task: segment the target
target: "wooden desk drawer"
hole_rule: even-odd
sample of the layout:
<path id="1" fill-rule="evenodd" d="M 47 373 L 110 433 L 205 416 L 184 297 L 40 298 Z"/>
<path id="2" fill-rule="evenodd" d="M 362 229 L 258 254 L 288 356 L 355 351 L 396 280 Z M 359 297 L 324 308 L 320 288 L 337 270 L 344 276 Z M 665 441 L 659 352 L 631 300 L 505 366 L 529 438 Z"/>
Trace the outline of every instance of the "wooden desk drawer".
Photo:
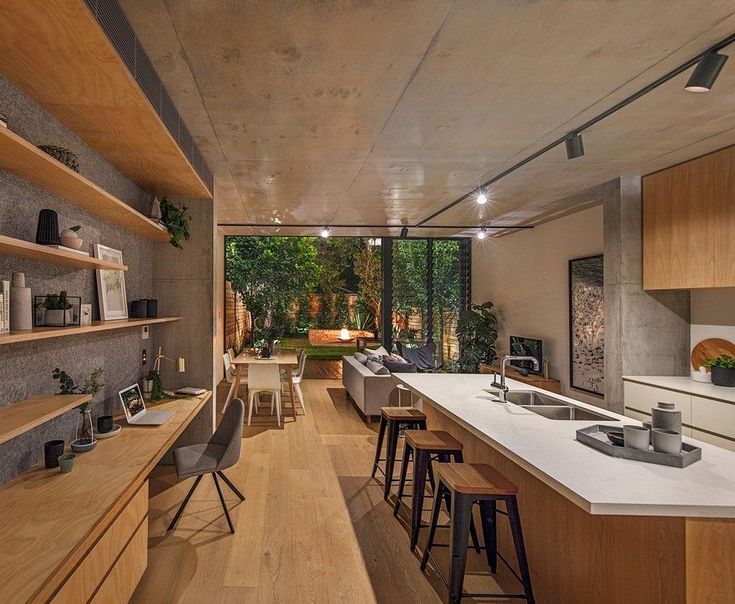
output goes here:
<path id="1" fill-rule="evenodd" d="M 146 518 L 148 510 L 148 484 L 146 480 L 142 486 L 80 563 L 51 601 L 55 604 L 75 604 L 88 601 L 113 566 L 119 564 L 118 556 L 121 556 L 132 536 L 138 533 L 141 526 L 147 526 Z"/>
<path id="2" fill-rule="evenodd" d="M 128 602 L 143 574 L 147 565 L 148 527 L 148 521 L 147 516 L 131 540 L 98 590 L 90 601 L 91 604 L 123 604 Z"/>

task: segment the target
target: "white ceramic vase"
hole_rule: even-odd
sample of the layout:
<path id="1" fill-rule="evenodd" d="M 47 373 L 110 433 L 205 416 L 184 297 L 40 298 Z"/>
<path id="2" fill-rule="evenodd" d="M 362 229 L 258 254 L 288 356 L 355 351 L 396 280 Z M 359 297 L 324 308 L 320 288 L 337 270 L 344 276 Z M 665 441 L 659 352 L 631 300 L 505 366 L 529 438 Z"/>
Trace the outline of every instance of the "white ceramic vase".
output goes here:
<path id="1" fill-rule="evenodd" d="M 11 277 L 10 300 L 10 331 L 22 331 L 31 330 L 33 326 L 32 315 L 32 302 L 31 289 L 25 286 L 25 275 L 21 272 L 14 272 Z"/>

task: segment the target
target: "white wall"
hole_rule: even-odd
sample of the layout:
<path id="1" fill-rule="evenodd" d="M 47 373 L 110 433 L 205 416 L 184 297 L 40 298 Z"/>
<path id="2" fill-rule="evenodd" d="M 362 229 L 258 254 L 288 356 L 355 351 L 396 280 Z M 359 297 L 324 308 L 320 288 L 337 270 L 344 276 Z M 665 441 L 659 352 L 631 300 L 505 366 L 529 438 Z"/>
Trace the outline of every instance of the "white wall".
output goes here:
<path id="1" fill-rule="evenodd" d="M 543 339 L 544 354 L 550 356 L 550 374 L 562 381 L 562 392 L 580 399 L 599 403 L 599 399 L 569 388 L 568 263 L 570 259 L 603 253 L 603 209 L 601 205 L 540 225 L 534 229 L 521 231 L 502 237 L 473 242 L 472 271 L 472 296 L 475 304 L 490 300 L 496 305 L 499 321 L 498 355 L 508 353 L 508 338 L 510 334 Z"/>
<path id="2" fill-rule="evenodd" d="M 716 337 L 735 342 L 735 288 L 719 288 L 717 289 L 695 289 L 690 291 L 691 309 L 691 323 L 690 340 L 691 348 L 704 339 Z"/>

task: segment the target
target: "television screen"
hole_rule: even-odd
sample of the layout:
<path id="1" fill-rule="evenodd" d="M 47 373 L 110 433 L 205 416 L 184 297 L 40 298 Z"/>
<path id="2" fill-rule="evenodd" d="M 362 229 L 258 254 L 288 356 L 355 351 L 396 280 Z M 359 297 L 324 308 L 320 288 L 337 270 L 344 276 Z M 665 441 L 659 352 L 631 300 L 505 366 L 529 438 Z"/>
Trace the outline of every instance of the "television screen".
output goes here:
<path id="1" fill-rule="evenodd" d="M 543 357 L 542 340 L 517 336 L 510 336 L 510 354 L 515 355 L 531 356 L 537 359 L 539 366 L 539 371 L 535 371 L 533 365 L 532 361 L 511 361 L 510 365 L 516 368 L 528 370 L 531 373 L 541 373 Z"/>

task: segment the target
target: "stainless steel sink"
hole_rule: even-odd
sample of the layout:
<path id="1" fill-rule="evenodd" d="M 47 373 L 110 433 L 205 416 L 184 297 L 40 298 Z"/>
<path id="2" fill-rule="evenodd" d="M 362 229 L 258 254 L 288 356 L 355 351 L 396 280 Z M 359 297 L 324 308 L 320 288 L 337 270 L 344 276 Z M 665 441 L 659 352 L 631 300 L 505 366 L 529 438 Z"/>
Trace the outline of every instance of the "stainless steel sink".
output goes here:
<path id="1" fill-rule="evenodd" d="M 554 420 L 579 421 L 617 421 L 616 418 L 580 407 L 571 404 L 554 396 L 534 391 L 509 391 L 506 395 L 507 402 L 518 405 L 546 418 Z"/>

